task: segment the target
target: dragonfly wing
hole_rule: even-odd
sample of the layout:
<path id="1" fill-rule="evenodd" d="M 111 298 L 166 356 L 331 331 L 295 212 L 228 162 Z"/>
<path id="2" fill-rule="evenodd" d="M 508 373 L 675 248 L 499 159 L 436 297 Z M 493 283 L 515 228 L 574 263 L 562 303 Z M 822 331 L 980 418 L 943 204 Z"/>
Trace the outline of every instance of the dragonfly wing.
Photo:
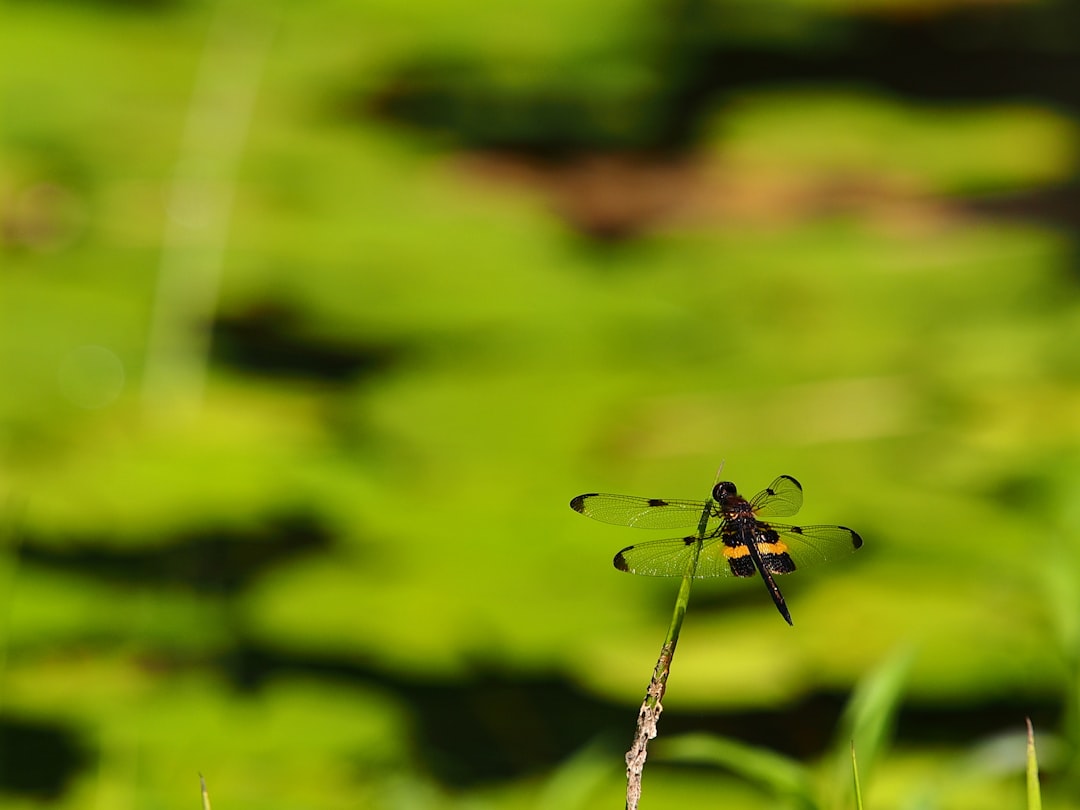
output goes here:
<path id="1" fill-rule="evenodd" d="M 803 494 L 802 487 L 796 479 L 790 476 L 783 475 L 776 478 L 769 487 L 756 494 L 749 502 L 756 517 L 785 517 L 795 515 L 801 507 L 803 502 Z"/>
<path id="2" fill-rule="evenodd" d="M 832 525 L 798 526 L 787 526 L 779 524 L 766 524 L 766 530 L 758 536 L 757 547 L 763 557 L 767 554 L 779 559 L 786 553 L 795 565 L 791 566 L 777 564 L 776 568 L 769 568 L 774 573 L 781 574 L 811 566 L 850 554 L 863 545 L 863 540 L 859 534 L 848 527 Z"/>
<path id="3" fill-rule="evenodd" d="M 597 493 L 588 493 L 573 498 L 570 505 L 573 510 L 598 521 L 617 525 L 651 529 L 668 528 L 679 528 L 697 526 L 704 511 L 709 508 L 715 513 L 716 505 L 712 502 L 653 498 Z"/>
<path id="4" fill-rule="evenodd" d="M 649 541 L 624 548 L 614 558 L 614 565 L 618 570 L 640 575 L 681 577 L 686 575 L 692 562 L 698 537 L 691 535 L 686 537 Z M 725 546 L 720 536 L 715 535 L 704 538 L 693 577 L 698 578 L 743 575 L 735 573 L 725 554 Z"/>

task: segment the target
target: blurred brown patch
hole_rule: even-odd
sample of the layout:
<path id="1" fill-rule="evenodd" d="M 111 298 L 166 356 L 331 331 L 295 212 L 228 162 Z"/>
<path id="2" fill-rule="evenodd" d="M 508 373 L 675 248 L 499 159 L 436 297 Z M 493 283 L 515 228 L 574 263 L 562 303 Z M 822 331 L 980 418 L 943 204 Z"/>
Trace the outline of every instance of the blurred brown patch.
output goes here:
<path id="1" fill-rule="evenodd" d="M 960 207 L 932 193 L 908 177 L 883 173 L 829 173 L 740 165 L 720 158 L 593 154 L 554 163 L 506 153 L 482 152 L 458 158 L 457 164 L 464 173 L 488 183 L 522 186 L 542 194 L 555 214 L 575 230 L 598 241 L 616 242 L 654 231 L 743 227 L 766 229 L 786 227 L 817 218 L 858 218 L 874 228 L 895 235 L 925 235 L 954 225 L 965 216 Z"/>
<path id="2" fill-rule="evenodd" d="M 0 246 L 42 252 L 55 252 L 63 249 L 76 240 L 84 228 L 87 215 L 85 202 L 71 189 L 59 183 L 40 181 L 6 192 L 0 199 Z"/>
<path id="3" fill-rule="evenodd" d="M 552 163 L 517 155 L 487 152 L 470 154 L 460 159 L 461 168 L 468 174 L 496 184 L 510 184 L 534 189 L 546 197 L 554 212 L 576 230 L 601 241 L 618 241 L 636 236 L 663 223 L 685 216 L 702 180 L 702 172 L 693 160 L 607 154 L 587 155 L 556 163 Z"/>

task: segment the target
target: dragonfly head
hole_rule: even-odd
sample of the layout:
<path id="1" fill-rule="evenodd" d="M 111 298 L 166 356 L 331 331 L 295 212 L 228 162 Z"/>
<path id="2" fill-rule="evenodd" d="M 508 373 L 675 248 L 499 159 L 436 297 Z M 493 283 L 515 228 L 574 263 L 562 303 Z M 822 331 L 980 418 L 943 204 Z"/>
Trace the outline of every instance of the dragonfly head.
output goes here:
<path id="1" fill-rule="evenodd" d="M 729 499 L 737 495 L 737 489 L 734 483 L 727 481 L 716 483 L 713 489 L 712 496 L 715 501 L 719 503 L 724 503 Z"/>

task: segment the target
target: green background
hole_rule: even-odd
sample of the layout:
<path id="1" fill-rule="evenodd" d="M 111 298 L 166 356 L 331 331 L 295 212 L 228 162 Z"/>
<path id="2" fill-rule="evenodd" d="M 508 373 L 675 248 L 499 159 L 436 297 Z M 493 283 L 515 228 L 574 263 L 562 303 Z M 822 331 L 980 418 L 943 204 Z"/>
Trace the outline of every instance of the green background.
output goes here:
<path id="1" fill-rule="evenodd" d="M 866 539 L 859 554 L 782 581 L 796 626 L 784 625 L 758 582 L 697 583 L 672 673 L 660 735 L 711 732 L 792 756 L 831 780 L 840 709 L 853 687 L 886 662 L 910 653 L 894 743 L 862 781 L 871 807 L 1020 807 L 1023 717 L 1045 736 L 1050 807 L 1075 807 L 1080 657 L 1080 455 L 1080 307 L 1074 231 L 1039 200 L 1077 210 L 1077 108 L 1002 84 L 1000 96 L 931 99 L 882 87 L 856 70 L 838 78 L 746 77 L 698 102 L 691 126 L 672 125 L 694 77 L 724 75 L 704 52 L 817 55 L 861 31 L 952 20 L 949 2 L 587 3 L 341 2 L 8 2 L 0 12 L 0 488 L 6 530 L 1 594 L 0 789 L 5 807 L 197 807 L 199 771 L 217 808 L 605 807 L 622 802 L 622 757 L 670 615 L 677 583 L 617 574 L 609 559 L 627 543 L 663 536 L 584 521 L 566 506 L 582 491 L 704 499 L 719 468 L 749 494 L 784 472 L 801 480 L 807 496 L 799 521 L 850 525 Z M 646 770 L 644 807 L 799 805 L 727 769 L 678 764 L 659 749 Z M 1019 29 L 1032 53 L 1076 61 L 1045 3 L 1041 27 Z M 1027 4 L 974 6 L 953 30 L 960 56 L 977 47 L 956 32 L 990 14 L 1035 14 Z"/>

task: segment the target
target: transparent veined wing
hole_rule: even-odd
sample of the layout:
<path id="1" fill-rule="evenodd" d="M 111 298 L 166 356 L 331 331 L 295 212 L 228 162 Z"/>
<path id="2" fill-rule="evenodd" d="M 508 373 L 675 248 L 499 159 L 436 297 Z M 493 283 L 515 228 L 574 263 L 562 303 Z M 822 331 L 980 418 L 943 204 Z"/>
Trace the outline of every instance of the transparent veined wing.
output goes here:
<path id="1" fill-rule="evenodd" d="M 648 498 L 613 494 L 587 493 L 573 498 L 569 505 L 574 511 L 596 520 L 610 524 L 650 529 L 691 527 L 698 525 L 705 510 L 710 510 L 710 520 L 719 516 L 715 502 L 674 499 Z"/>
<path id="2" fill-rule="evenodd" d="M 842 557 L 855 551 L 863 546 L 863 540 L 858 533 L 847 527 L 834 525 L 788 526 L 783 524 L 769 523 L 767 525 L 786 548 L 798 570 Z"/>
<path id="3" fill-rule="evenodd" d="M 801 485 L 794 477 L 782 475 L 775 479 L 769 487 L 758 493 L 750 499 L 750 504 L 756 517 L 786 517 L 794 515 L 800 510 L 803 502 L 803 493 Z"/>
<path id="4" fill-rule="evenodd" d="M 691 536 L 650 541 L 626 547 L 616 554 L 613 563 L 618 570 L 645 576 L 662 576 L 679 577 L 686 576 L 693 561 L 696 545 L 699 541 L 696 535 Z M 713 535 L 701 540 L 701 550 L 692 576 L 699 578 L 735 575 L 723 554 L 724 545 L 721 536 Z"/>
<path id="5" fill-rule="evenodd" d="M 754 571 L 743 566 L 733 566 L 731 559 L 742 560 L 747 556 L 746 542 L 753 542 L 761 557 L 774 557 L 787 553 L 794 564 L 793 571 L 847 555 L 863 545 L 862 537 L 852 529 L 843 526 L 821 525 L 800 527 L 761 522 L 745 542 L 726 545 L 719 532 L 704 538 L 693 574 L 694 578 L 752 576 Z M 615 557 L 613 563 L 618 570 L 645 576 L 685 576 L 692 562 L 697 536 L 649 541 L 624 548 Z M 770 567 L 770 573 L 781 574 L 791 572 Z"/>

